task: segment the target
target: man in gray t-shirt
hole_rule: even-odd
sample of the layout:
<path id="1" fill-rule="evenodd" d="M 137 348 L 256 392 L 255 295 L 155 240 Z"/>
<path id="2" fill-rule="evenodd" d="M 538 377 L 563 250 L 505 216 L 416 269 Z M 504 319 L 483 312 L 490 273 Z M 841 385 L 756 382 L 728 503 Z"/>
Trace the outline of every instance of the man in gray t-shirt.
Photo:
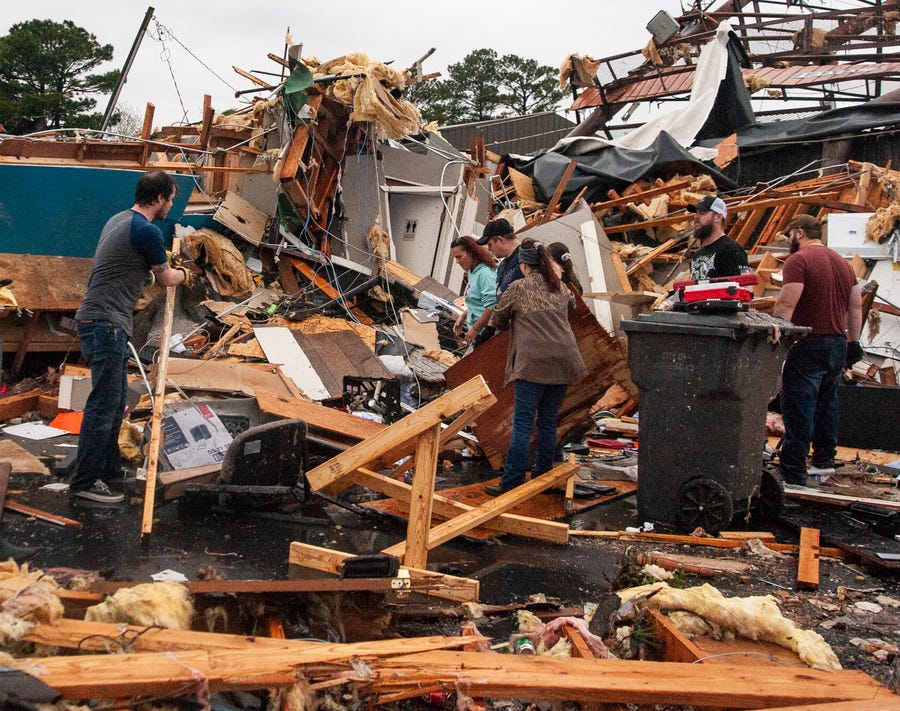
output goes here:
<path id="1" fill-rule="evenodd" d="M 134 207 L 111 217 L 103 228 L 96 251 L 86 294 L 75 316 L 83 356 L 91 370 L 92 386 L 84 411 L 74 474 L 70 482 L 69 492 L 72 497 L 107 503 L 120 503 L 125 497 L 108 489 L 108 482 L 121 474 L 121 459 L 118 446 L 118 436 L 124 414 L 127 384 L 128 341 L 132 331 L 132 314 L 150 270 L 158 283 L 167 287 L 191 282 L 191 270 L 187 267 L 173 268 L 169 265 L 161 231 L 153 222 L 167 217 L 176 193 L 176 185 L 171 176 L 159 170 L 143 174 L 136 186 Z"/>

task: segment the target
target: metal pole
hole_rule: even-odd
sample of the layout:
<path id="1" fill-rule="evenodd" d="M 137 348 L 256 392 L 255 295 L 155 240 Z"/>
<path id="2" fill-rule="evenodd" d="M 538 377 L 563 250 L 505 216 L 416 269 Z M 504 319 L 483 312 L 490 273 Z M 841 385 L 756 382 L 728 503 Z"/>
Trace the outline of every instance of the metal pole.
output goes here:
<path id="1" fill-rule="evenodd" d="M 100 131 L 105 131 L 108 126 L 114 110 L 116 106 L 122 89 L 127 80 L 127 77 L 150 21 L 155 11 L 153 7 L 148 8 L 124 65 L 115 88 L 111 96 L 103 117 Z"/>

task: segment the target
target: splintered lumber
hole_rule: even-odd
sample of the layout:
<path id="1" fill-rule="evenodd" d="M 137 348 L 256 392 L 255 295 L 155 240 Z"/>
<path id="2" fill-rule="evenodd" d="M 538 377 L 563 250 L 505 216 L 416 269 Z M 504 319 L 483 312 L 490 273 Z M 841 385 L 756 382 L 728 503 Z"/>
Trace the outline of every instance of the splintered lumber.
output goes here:
<path id="1" fill-rule="evenodd" d="M 447 575 L 427 570 L 401 566 L 401 572 L 408 571 L 410 583 L 410 591 L 459 602 L 478 601 L 480 583 L 476 580 Z M 354 556 L 348 553 L 323 548 L 300 542 L 292 542 L 290 546 L 289 563 L 295 565 L 336 575 L 341 573 L 343 561 Z"/>
<path id="2" fill-rule="evenodd" d="M 817 589 L 819 585 L 819 553 L 820 531 L 812 528 L 802 527 L 800 534 L 800 547 L 798 559 L 797 584 L 797 589 Z"/>
<path id="3" fill-rule="evenodd" d="M 655 542 L 735 549 L 746 547 L 747 540 L 738 538 L 717 538 L 643 532 L 611 531 L 593 531 L 571 530 L 570 535 L 575 537 L 598 538 L 606 538 L 625 541 L 648 542 Z M 790 544 L 777 543 L 771 540 L 771 534 L 767 534 L 761 541 L 773 551 L 794 553 L 799 551 L 799 546 Z M 837 548 L 819 548 L 820 555 L 838 558 L 844 557 L 844 552 Z"/>
<path id="4" fill-rule="evenodd" d="M 375 674 L 370 689 L 379 694 L 390 694 L 422 685 L 429 686 L 437 682 L 447 689 L 459 684 L 473 697 L 583 701 L 603 703 L 661 704 L 747 708 L 808 703 L 874 699 L 882 689 L 874 679 L 859 671 L 822 671 L 808 668 L 766 667 L 763 675 L 758 667 L 743 665 L 716 665 L 629 661 L 610 659 L 584 659 L 543 656 L 496 655 L 467 652 L 424 652 L 420 654 L 378 660 L 374 666 Z"/>
<path id="5" fill-rule="evenodd" d="M 507 513 L 503 513 L 481 525 L 487 528 L 502 533 L 508 533 L 558 543 L 568 542 L 569 528 L 567 524 Z M 353 480 L 357 484 L 407 504 L 411 497 L 411 486 L 406 483 L 361 467 L 353 475 Z M 468 505 L 435 493 L 432 497 L 432 513 L 435 518 L 450 519 L 475 507 Z"/>
<path id="6" fill-rule="evenodd" d="M 334 493 L 357 468 L 365 465 L 392 449 L 403 445 L 445 419 L 492 396 L 482 376 L 477 376 L 344 452 L 307 472 L 306 477 L 313 490 Z"/>
<path id="7" fill-rule="evenodd" d="M 435 527 L 428 532 L 427 549 L 430 550 L 505 512 L 519 504 L 573 476 L 578 468 L 577 463 L 561 463 L 552 470 L 487 502 Z M 408 540 L 383 550 L 383 552 L 404 557 L 408 544 Z"/>
<path id="8" fill-rule="evenodd" d="M 7 461 L 0 461 L 0 518 L 2 520 L 3 510 L 5 503 L 9 480 L 12 470 L 12 464 Z"/>
<path id="9" fill-rule="evenodd" d="M 369 663 L 384 655 L 416 653 L 425 650 L 460 647 L 471 641 L 471 637 L 446 637 L 436 636 L 343 644 L 321 643 L 314 647 L 291 647 L 281 640 L 281 647 L 260 647 L 250 654 L 244 649 L 208 650 L 175 652 L 28 658 L 13 659 L 8 665 L 31 674 L 58 691 L 67 699 L 100 698 L 115 698 L 176 693 L 182 695 L 203 688 L 211 692 L 292 687 L 297 681 L 297 674 L 306 667 L 331 663 L 346 671 L 352 658 L 360 658 Z"/>

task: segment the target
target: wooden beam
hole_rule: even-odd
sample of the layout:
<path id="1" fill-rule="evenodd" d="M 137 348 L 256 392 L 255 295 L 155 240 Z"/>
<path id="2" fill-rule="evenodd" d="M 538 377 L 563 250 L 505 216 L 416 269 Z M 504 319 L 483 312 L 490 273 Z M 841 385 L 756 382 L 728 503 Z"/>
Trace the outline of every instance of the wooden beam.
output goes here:
<path id="1" fill-rule="evenodd" d="M 798 558 L 797 589 L 817 589 L 819 585 L 819 554 L 820 530 L 802 526 L 800 536 L 800 549 Z"/>
<path id="2" fill-rule="evenodd" d="M 416 462 L 410 498 L 410 512 L 407 528 L 407 547 L 404 553 L 403 562 L 410 567 L 426 568 L 427 562 L 429 531 L 431 524 L 432 506 L 438 461 L 440 433 L 441 429 L 440 424 L 436 424 L 419 435 L 416 452 Z"/>
<path id="3" fill-rule="evenodd" d="M 662 646 L 661 654 L 664 661 L 692 664 L 705 656 L 703 652 L 672 623 L 667 617 L 657 610 L 646 609 L 651 619 Z"/>
<path id="4" fill-rule="evenodd" d="M 821 702 L 871 700 L 882 687 L 874 679 L 859 671 L 825 671 L 808 668 L 766 666 L 764 674 L 754 665 L 714 665 L 653 662 L 651 671 L 646 662 L 609 659 L 594 660 L 543 656 L 494 655 L 467 652 L 425 652 L 420 654 L 379 660 L 375 666 L 375 680 L 370 688 L 377 693 L 390 693 L 426 681 L 452 685 L 463 682 L 468 695 L 505 699 L 538 698 L 554 700 L 612 703 L 689 705 L 704 707 L 748 708 Z"/>
<path id="5" fill-rule="evenodd" d="M 560 179 L 555 191 L 537 224 L 543 224 L 550 221 L 567 186 L 578 165 L 577 159 L 571 159 L 569 163 Z"/>
<path id="6" fill-rule="evenodd" d="M 260 409 L 265 413 L 288 419 L 301 419 L 307 422 L 310 432 L 315 433 L 324 432 L 339 436 L 342 440 L 353 443 L 372 437 L 386 429 L 385 425 L 354 416 L 346 412 L 324 406 L 318 403 L 304 399 L 282 395 L 263 388 L 256 388 L 254 392 Z"/>
<path id="7" fill-rule="evenodd" d="M 143 511 L 141 527 L 141 540 L 146 543 L 152 531 L 156 488 L 156 479 L 158 464 L 166 386 L 167 373 L 174 314 L 175 299 L 177 286 L 166 287 L 166 294 L 163 321 L 160 338 L 159 357 L 156 372 L 156 381 L 154 391 L 154 400 L 151 418 L 151 433 L 148 449 Z M 179 253 L 180 241 L 177 236 L 173 238 L 172 249 L 173 253 Z"/>
<path id="8" fill-rule="evenodd" d="M 633 290 L 628 274 L 622 259 L 617 250 L 613 249 L 609 254 L 611 260 L 616 273 L 619 279 L 621 288 L 624 292 L 632 292 Z"/>
<path id="9" fill-rule="evenodd" d="M 471 637 L 442 637 L 436 636 L 344 644 L 319 643 L 316 647 L 291 648 L 265 647 L 248 654 L 246 650 L 188 651 L 178 652 L 26 658 L 12 660 L 9 665 L 31 674 L 58 691 L 67 699 L 102 698 L 123 698 L 141 695 L 177 694 L 182 695 L 201 689 L 212 692 L 291 687 L 296 684 L 298 674 L 306 665 L 338 664 L 344 670 L 354 656 L 369 663 L 384 655 L 413 653 L 417 651 L 462 646 L 471 641 Z"/>
<path id="10" fill-rule="evenodd" d="M 482 376 L 477 376 L 346 451 L 307 472 L 307 481 L 314 490 L 332 490 L 358 468 L 365 465 L 390 449 L 402 445 L 436 424 L 468 407 L 493 396 Z"/>
<path id="11" fill-rule="evenodd" d="M 476 580 L 447 575 L 427 570 L 401 566 L 401 572 L 408 571 L 411 587 L 410 591 L 458 602 L 478 601 L 480 583 Z M 336 575 L 340 574 L 344 560 L 353 556 L 348 553 L 322 548 L 299 542 L 291 542 L 288 563 Z"/>
<path id="12" fill-rule="evenodd" d="M 430 550 L 503 513 L 523 502 L 573 476 L 578 468 L 578 463 L 561 463 L 552 470 L 541 475 L 524 484 L 431 529 L 428 535 L 427 548 Z M 401 556 L 405 554 L 407 543 L 405 541 L 383 550 L 383 552 Z"/>
<path id="13" fill-rule="evenodd" d="M 627 268 L 626 273 L 629 277 L 630 276 L 640 270 L 644 265 L 651 264 L 654 259 L 659 255 L 669 250 L 675 243 L 675 239 L 670 239 L 652 250 L 639 259 Z"/>
<path id="14" fill-rule="evenodd" d="M 568 524 L 505 513 L 483 524 L 487 528 L 502 533 L 509 533 L 562 544 L 568 542 L 569 529 Z M 406 483 L 361 467 L 353 475 L 354 483 L 408 504 L 411 498 L 411 486 Z M 432 496 L 432 515 L 443 519 L 449 519 L 472 509 L 474 507 L 443 496 L 438 492 Z"/>

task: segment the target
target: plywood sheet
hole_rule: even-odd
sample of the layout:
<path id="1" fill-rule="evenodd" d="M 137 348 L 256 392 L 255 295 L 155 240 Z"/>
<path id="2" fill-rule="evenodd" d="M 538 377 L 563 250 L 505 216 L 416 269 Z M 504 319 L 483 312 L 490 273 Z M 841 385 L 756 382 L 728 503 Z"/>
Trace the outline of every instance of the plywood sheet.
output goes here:
<path id="1" fill-rule="evenodd" d="M 331 397 L 340 397 L 343 392 L 343 376 L 352 376 L 391 379 L 392 375 L 355 332 L 348 330 L 305 334 L 295 331 L 291 332 Z"/>
<path id="2" fill-rule="evenodd" d="M 291 397 L 295 393 L 286 383 L 277 366 L 268 365 L 261 368 L 254 365 L 232 362 L 210 360 L 206 361 L 170 357 L 167 369 L 167 377 L 182 388 L 220 392 L 240 392 L 248 396 L 254 396 L 257 388 L 264 389 L 280 395 Z"/>
<path id="3" fill-rule="evenodd" d="M 259 246 L 264 238 L 270 217 L 233 191 L 228 193 L 212 219 L 231 230 L 255 246 Z"/>
<path id="4" fill-rule="evenodd" d="M 86 291 L 92 265 L 92 259 L 75 257 L 62 257 L 26 254 L 0 254 L 0 278 L 12 280 L 11 289 L 20 307 L 33 310 L 54 311 L 76 311 Z"/>
<path id="5" fill-rule="evenodd" d="M 314 400 L 320 400 L 329 398 L 330 394 L 306 354 L 300 346 L 289 329 L 281 327 L 259 327 L 254 329 L 254 335 L 265 353 L 269 362 L 280 365 L 282 370 L 296 385 L 305 396 Z"/>

